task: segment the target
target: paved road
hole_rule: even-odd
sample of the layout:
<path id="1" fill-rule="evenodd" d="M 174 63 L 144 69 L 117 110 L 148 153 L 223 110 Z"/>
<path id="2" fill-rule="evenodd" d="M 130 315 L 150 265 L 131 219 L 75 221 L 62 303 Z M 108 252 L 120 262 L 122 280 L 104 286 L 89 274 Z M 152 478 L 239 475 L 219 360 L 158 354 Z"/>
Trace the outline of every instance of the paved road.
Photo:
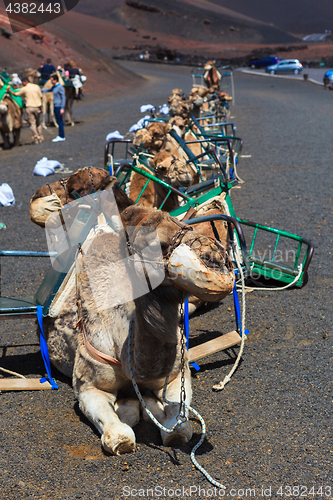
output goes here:
<path id="1" fill-rule="evenodd" d="M 243 72 L 250 74 L 255 74 L 263 76 L 283 78 L 289 78 L 297 80 L 304 80 L 304 74 L 308 74 L 308 79 L 312 81 L 312 83 L 316 83 L 323 86 L 323 82 L 324 74 L 332 68 L 326 67 L 324 68 L 304 68 L 301 74 L 299 75 L 288 74 L 284 75 L 281 74 L 277 75 L 270 75 L 266 73 L 264 69 L 253 70 L 246 68 L 239 68 L 238 71 Z"/>
<path id="2" fill-rule="evenodd" d="M 309 282 L 301 289 L 247 293 L 247 326 L 250 330 L 241 365 L 223 392 L 212 392 L 211 387 L 225 376 L 233 365 L 237 349 L 217 354 L 200 362 L 201 370 L 193 376 L 193 405 L 205 419 L 208 428 L 207 439 L 198 452 L 198 462 L 227 487 L 225 498 L 268 497 L 276 499 L 290 498 L 290 493 L 315 500 L 332 497 L 332 378 L 332 194 L 333 176 L 331 167 L 332 93 L 303 81 L 266 78 L 235 72 L 236 105 L 231 109 L 238 133 L 244 140 L 244 147 L 238 170 L 245 183 L 231 194 L 237 215 L 301 235 L 316 243 L 315 256 L 309 270 Z M 10 500 L 29 499 L 115 499 L 135 496 L 158 498 L 180 497 L 204 498 L 210 486 L 202 474 L 192 467 L 189 454 L 200 435 L 200 425 L 194 421 L 195 434 L 190 444 L 176 451 L 161 447 L 158 430 L 141 422 L 137 427 L 138 449 L 135 454 L 119 457 L 108 457 L 101 449 L 99 436 L 82 416 L 74 399 L 69 381 L 54 370 L 54 375 L 59 383 L 60 391 L 1 393 L 0 428 L 0 498 Z M 0 183 L 7 182 L 12 186 L 17 202 L 15 208 L 0 208 L 0 219 L 7 224 L 7 231 L 1 231 L 1 247 L 7 249 L 46 249 L 43 231 L 29 222 L 28 210 L 30 196 L 46 181 L 58 180 L 59 174 L 45 179 L 30 176 L 35 162 L 43 156 L 59 160 L 72 169 L 88 165 L 102 166 L 105 134 L 114 130 L 124 133 L 142 116 L 139 111 L 140 104 L 163 104 L 172 88 L 179 87 L 186 93 L 191 89 L 190 68 L 162 66 L 127 62 L 123 64 L 146 78 L 141 87 L 96 102 L 89 96 L 75 107 L 76 127 L 66 129 L 67 142 L 59 144 L 50 143 L 55 129 L 49 129 L 46 142 L 40 146 L 27 145 L 1 154 Z M 43 369 L 33 321 L 2 322 L 0 336 L 3 366 L 30 376 L 39 376 Z M 228 298 L 221 305 L 207 308 L 191 320 L 191 342 L 207 339 L 233 328 L 232 302 Z M 3 294 L 29 294 L 37 287 L 46 264 L 30 265 L 11 261 L 2 268 Z M 23 142 L 28 142 L 29 131 L 24 129 Z"/>

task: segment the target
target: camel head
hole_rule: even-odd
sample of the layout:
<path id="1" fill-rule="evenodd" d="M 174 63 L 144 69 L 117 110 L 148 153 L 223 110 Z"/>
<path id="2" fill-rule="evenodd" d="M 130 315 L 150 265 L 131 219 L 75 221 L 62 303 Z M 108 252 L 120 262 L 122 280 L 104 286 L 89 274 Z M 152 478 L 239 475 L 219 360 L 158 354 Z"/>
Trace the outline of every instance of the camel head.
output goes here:
<path id="1" fill-rule="evenodd" d="M 203 105 L 204 99 L 209 93 L 209 89 L 203 86 L 195 86 L 197 87 L 193 87 L 189 95 L 188 102 L 192 104 L 197 107 L 199 107 Z"/>
<path id="2" fill-rule="evenodd" d="M 103 169 L 92 167 L 80 169 L 66 178 L 60 180 L 43 186 L 36 191 L 30 201 L 30 217 L 31 221 L 42 227 L 45 227 L 45 223 L 48 217 L 54 212 L 56 212 L 64 206 L 77 199 L 78 195 L 81 196 L 102 190 L 112 188 L 114 194 L 120 211 L 124 209 L 131 203 L 126 195 L 116 183 L 116 178 L 111 176 Z"/>
<path id="3" fill-rule="evenodd" d="M 146 127 L 137 131 L 134 138 L 133 143 L 134 147 L 140 147 L 140 146 L 149 151 L 159 151 L 163 147 L 165 140 L 166 124 L 161 122 L 152 122 Z"/>
<path id="4" fill-rule="evenodd" d="M 172 90 L 170 95 L 168 99 L 168 103 L 170 103 L 175 97 L 182 98 L 183 98 L 183 93 L 181 89 L 177 88 L 176 88 Z"/>
<path id="5" fill-rule="evenodd" d="M 168 121 L 168 125 L 170 126 L 170 129 L 174 129 L 180 137 L 184 137 L 186 129 L 186 122 L 184 118 L 180 116 L 174 116 Z"/>
<path id="6" fill-rule="evenodd" d="M 215 67 L 215 62 L 217 61 L 213 60 L 208 60 L 205 65 L 204 68 L 207 72 L 208 69 L 208 71 L 214 67 Z"/>
<path id="7" fill-rule="evenodd" d="M 169 110 L 170 116 L 180 116 L 185 119 L 187 119 L 192 108 L 192 105 L 184 99 L 178 96 L 175 96 L 169 103 Z"/>
<path id="8" fill-rule="evenodd" d="M 220 243 L 197 232 L 194 228 L 178 222 L 167 213 L 158 210 L 136 205 L 127 208 L 122 212 L 121 217 L 128 234 L 128 240 L 132 248 L 139 253 L 154 242 L 160 246 L 162 252 L 165 271 L 165 278 L 161 285 L 166 286 L 172 286 L 176 289 L 195 296 L 204 301 L 219 301 L 226 297 L 233 289 L 235 279 L 232 263 L 225 249 Z"/>
<path id="9" fill-rule="evenodd" d="M 164 151 L 155 155 L 151 162 L 151 165 L 154 169 L 155 174 L 157 178 L 163 180 L 172 186 L 176 188 L 183 187 L 189 187 L 193 181 L 192 172 L 190 168 L 185 161 L 177 158 L 168 152 Z"/>

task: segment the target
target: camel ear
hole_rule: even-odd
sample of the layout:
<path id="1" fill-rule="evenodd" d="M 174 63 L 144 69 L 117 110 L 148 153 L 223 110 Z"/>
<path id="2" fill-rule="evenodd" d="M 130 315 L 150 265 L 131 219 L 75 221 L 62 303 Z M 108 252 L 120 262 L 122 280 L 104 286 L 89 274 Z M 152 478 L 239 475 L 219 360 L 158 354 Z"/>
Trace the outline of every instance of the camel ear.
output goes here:
<path id="1" fill-rule="evenodd" d="M 167 123 L 165 127 L 165 132 L 166 134 L 170 132 L 172 129 L 172 124 L 168 123 Z"/>

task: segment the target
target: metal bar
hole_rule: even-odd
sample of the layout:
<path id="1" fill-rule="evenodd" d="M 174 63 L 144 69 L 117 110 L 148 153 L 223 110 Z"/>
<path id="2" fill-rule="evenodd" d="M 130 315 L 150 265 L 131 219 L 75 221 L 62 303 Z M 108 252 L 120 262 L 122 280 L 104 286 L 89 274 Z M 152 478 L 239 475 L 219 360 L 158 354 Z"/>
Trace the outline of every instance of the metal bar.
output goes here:
<path id="1" fill-rule="evenodd" d="M 237 218 L 226 215 L 210 215 L 187 220 L 182 222 L 186 224 L 194 225 L 203 222 L 219 220 L 227 221 L 228 225 L 228 231 L 230 240 L 233 241 L 233 233 L 232 224 L 237 232 L 238 239 L 242 254 L 244 264 L 248 271 L 250 271 L 250 266 L 247 248 L 244 234 L 241 225 L 238 221 Z"/>
<path id="2" fill-rule="evenodd" d="M 150 181 L 150 179 L 147 179 L 147 180 L 142 189 L 138 197 L 135 202 L 135 203 L 139 203 L 138 202 L 147 186 Z"/>
<path id="3" fill-rule="evenodd" d="M 255 240 L 257 233 L 258 229 L 259 228 L 255 227 L 254 235 L 253 236 L 250 249 L 249 253 L 252 254 L 255 241 Z"/>
<path id="4" fill-rule="evenodd" d="M 280 236 L 280 234 L 278 234 L 276 240 L 275 247 L 273 252 L 272 259 L 271 258 L 272 262 L 274 259 L 275 253 L 277 249 L 278 244 Z"/>
<path id="5" fill-rule="evenodd" d="M 122 167 L 127 167 L 134 171 L 155 182 L 166 188 L 168 191 L 169 189 L 173 192 L 185 199 L 194 202 L 194 199 L 182 192 L 176 188 L 175 188 L 164 181 L 159 179 L 152 174 L 137 167 L 133 165 L 125 164 L 120 165 L 118 169 L 117 170 L 116 175 L 121 171 Z"/>
<path id="6" fill-rule="evenodd" d="M 30 251 L 26 251 L 6 250 L 0 250 L 0 256 L 22 257 L 47 257 L 56 256 L 58 252 L 46 252 Z"/>
<path id="7" fill-rule="evenodd" d="M 296 256 L 295 261 L 294 268 L 296 269 L 297 267 L 301 251 L 302 243 L 303 242 L 299 242 L 299 243 Z"/>
<path id="8" fill-rule="evenodd" d="M 171 193 L 171 189 L 169 189 L 167 194 L 161 205 L 160 204 L 159 210 L 161 210 L 167 200 Z"/>

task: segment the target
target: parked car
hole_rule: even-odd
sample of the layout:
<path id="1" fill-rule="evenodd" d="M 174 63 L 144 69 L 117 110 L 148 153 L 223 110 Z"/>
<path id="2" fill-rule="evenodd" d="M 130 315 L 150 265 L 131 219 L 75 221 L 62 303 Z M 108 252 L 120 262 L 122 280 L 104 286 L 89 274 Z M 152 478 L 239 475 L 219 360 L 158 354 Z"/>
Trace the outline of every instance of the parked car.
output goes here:
<path id="1" fill-rule="evenodd" d="M 257 69 L 264 68 L 270 65 L 272 65 L 280 61 L 280 58 L 279 58 L 272 56 L 268 56 L 257 60 L 253 60 L 248 63 L 248 66 L 253 69 Z"/>
<path id="2" fill-rule="evenodd" d="M 330 84 L 333 83 L 333 70 L 328 70 L 324 75 L 323 82 L 325 86 Z"/>
<path id="3" fill-rule="evenodd" d="M 272 74 L 281 73 L 293 73 L 296 75 L 300 73 L 302 71 L 303 67 L 299 60 L 297 59 L 285 59 L 281 60 L 277 63 L 273 65 L 267 66 L 265 71 L 268 73 Z"/>

